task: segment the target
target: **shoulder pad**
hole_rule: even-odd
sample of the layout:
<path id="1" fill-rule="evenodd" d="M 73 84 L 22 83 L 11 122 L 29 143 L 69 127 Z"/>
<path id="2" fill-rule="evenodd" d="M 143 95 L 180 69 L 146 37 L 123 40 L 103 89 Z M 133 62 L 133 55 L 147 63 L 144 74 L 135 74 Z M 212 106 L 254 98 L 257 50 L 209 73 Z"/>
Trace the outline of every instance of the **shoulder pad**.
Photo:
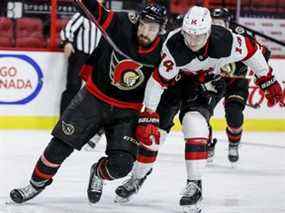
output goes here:
<path id="1" fill-rule="evenodd" d="M 231 32 L 225 28 L 220 26 L 213 25 L 209 40 L 209 53 L 208 53 L 210 57 L 215 58 L 228 57 L 231 53 L 232 46 L 233 42 L 233 37 Z"/>
<path id="2" fill-rule="evenodd" d="M 167 40 L 165 44 L 167 48 L 172 55 L 172 56 L 174 59 L 177 66 L 183 66 L 188 63 L 197 56 L 185 45 L 183 36 L 182 36 L 181 32 L 181 28 L 175 30 L 170 32 L 168 36 Z"/>

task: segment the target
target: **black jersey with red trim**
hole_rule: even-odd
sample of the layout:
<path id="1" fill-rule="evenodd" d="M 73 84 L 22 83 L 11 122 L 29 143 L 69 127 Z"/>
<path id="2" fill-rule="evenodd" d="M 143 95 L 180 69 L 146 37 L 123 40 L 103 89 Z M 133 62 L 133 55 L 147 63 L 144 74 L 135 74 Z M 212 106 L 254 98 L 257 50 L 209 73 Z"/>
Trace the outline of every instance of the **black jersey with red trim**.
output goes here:
<path id="1" fill-rule="evenodd" d="M 87 62 L 88 66 L 83 69 L 92 69 L 92 73 L 87 81 L 87 89 L 94 95 L 103 101 L 120 108 L 129 108 L 139 110 L 142 105 L 146 83 L 155 68 L 159 65 L 161 58 L 160 52 L 161 52 L 163 42 L 166 36 L 159 35 L 148 48 L 141 48 L 137 42 L 137 22 L 135 14 L 132 14 L 124 12 L 115 12 L 109 11 L 100 6 L 96 1 L 87 1 L 92 3 L 86 5 L 112 40 L 121 51 L 129 57 L 126 57 L 115 50 L 105 38 L 102 38 L 98 46 Z"/>

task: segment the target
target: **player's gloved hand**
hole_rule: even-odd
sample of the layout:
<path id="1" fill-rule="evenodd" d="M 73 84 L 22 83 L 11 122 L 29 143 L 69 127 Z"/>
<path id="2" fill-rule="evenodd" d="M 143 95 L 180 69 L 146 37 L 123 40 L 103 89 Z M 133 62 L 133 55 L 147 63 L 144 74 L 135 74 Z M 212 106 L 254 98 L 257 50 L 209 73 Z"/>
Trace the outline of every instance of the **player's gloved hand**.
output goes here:
<path id="1" fill-rule="evenodd" d="M 154 112 L 145 111 L 140 113 L 138 121 L 138 125 L 136 129 L 136 139 L 140 142 L 140 146 L 141 145 L 148 149 L 153 151 L 157 151 L 158 149 L 160 137 L 160 133 L 158 128 L 159 124 L 159 115 L 155 112 Z"/>
<path id="2" fill-rule="evenodd" d="M 279 82 L 275 79 L 274 75 L 272 75 L 272 69 L 270 69 L 270 70 L 266 76 L 262 76 L 257 79 L 255 83 L 265 92 L 265 96 L 267 100 L 267 105 L 270 107 L 274 106 L 274 105 L 279 103 L 282 99 L 282 89 Z"/>

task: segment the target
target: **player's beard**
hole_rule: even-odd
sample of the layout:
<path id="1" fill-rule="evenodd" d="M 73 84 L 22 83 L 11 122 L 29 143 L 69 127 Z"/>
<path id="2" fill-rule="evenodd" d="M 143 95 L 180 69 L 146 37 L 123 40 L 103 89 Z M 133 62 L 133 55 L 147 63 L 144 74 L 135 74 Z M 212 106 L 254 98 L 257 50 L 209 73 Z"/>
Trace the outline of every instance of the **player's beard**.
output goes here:
<path id="1" fill-rule="evenodd" d="M 151 44 L 151 40 L 148 38 L 142 35 L 140 35 L 139 34 L 138 39 L 139 46 L 143 47 L 147 47 Z"/>

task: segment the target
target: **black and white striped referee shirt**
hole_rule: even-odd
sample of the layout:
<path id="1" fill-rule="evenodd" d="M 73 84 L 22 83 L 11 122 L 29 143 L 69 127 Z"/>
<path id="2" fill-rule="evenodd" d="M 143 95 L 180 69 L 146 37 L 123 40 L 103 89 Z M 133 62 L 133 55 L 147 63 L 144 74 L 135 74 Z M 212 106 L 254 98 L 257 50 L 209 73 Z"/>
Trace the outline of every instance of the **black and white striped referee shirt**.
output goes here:
<path id="1" fill-rule="evenodd" d="M 82 51 L 87 54 L 91 54 L 94 50 L 98 44 L 101 37 L 101 32 L 96 26 L 94 23 L 85 18 L 79 13 L 75 13 L 72 17 L 68 22 L 65 27 L 60 33 L 61 40 L 63 41 L 67 41 L 73 44 L 76 49 L 80 51 Z"/>

